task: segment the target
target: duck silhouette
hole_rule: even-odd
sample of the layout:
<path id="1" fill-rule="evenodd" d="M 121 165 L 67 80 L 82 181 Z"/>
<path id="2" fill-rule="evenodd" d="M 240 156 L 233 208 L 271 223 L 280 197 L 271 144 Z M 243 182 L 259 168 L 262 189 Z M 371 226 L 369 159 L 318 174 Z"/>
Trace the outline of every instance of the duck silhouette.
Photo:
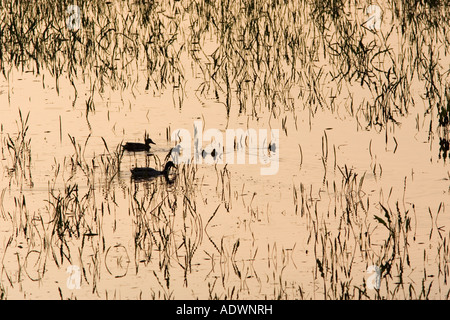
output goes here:
<path id="1" fill-rule="evenodd" d="M 215 159 L 217 155 L 216 149 L 213 149 L 210 153 L 211 157 L 213 157 Z M 204 149 L 202 151 L 202 156 L 204 159 L 208 156 L 208 152 Z"/>
<path id="2" fill-rule="evenodd" d="M 150 138 L 145 138 L 145 143 L 127 142 L 124 146 L 123 144 L 123 149 L 127 151 L 134 151 L 132 152 L 141 151 L 149 151 L 151 148 L 150 144 L 156 144 Z"/>
<path id="3" fill-rule="evenodd" d="M 268 146 L 268 150 L 271 152 L 276 153 L 277 145 L 274 143 L 270 143 Z"/>
<path id="4" fill-rule="evenodd" d="M 136 167 L 132 169 L 131 170 L 131 174 L 133 179 L 138 180 L 148 180 L 161 176 L 165 176 L 166 180 L 170 182 L 174 180 L 176 176 L 175 177 L 177 167 L 175 165 L 172 161 L 168 161 L 165 165 L 164 169 L 161 171 L 148 167 Z"/>

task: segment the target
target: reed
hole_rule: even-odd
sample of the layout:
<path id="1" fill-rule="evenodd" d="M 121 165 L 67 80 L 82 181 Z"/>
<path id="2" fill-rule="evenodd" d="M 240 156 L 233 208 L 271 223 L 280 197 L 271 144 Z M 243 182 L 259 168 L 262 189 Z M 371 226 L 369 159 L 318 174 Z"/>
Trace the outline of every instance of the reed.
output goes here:
<path id="1" fill-rule="evenodd" d="M 2 1 L 0 16 L 0 69 L 8 88 L 8 102 L 12 106 L 13 75 L 29 73 L 36 77 L 50 74 L 56 93 L 63 95 L 65 82 L 74 93 L 73 109 L 81 111 L 90 131 L 85 134 L 68 134 L 72 152 L 55 161 L 50 175 L 44 208 L 21 188 L 24 183 L 34 187 L 31 172 L 36 162 L 31 150 L 30 112 L 25 116 L 20 109 L 15 133 L 1 126 L 2 154 L 10 186 L 2 186 L 0 209 L 6 232 L 1 250 L 0 299 L 8 298 L 13 289 L 30 286 L 29 281 L 46 285 L 53 274 L 74 263 L 81 268 L 84 293 L 69 293 L 63 285 L 54 290 L 59 298 L 75 298 L 89 294 L 98 298 L 120 297 L 120 293 L 103 287 L 119 279 L 138 282 L 139 296 L 160 299 L 187 297 L 217 299 L 415 299 L 448 298 L 449 252 L 444 200 L 421 209 L 415 200 L 405 201 L 408 179 L 392 182 L 385 162 L 376 155 L 375 138 L 368 143 L 368 166 L 358 166 L 340 150 L 332 130 L 321 127 L 317 151 L 312 159 L 308 143 L 295 140 L 303 128 L 319 126 L 322 116 L 352 120 L 357 130 L 383 135 L 385 152 L 397 155 L 404 146 L 395 131 L 412 116 L 418 133 L 425 132 L 430 146 L 439 138 L 439 155 L 445 162 L 449 155 L 450 96 L 448 58 L 450 43 L 448 21 L 449 7 L 442 1 L 385 0 L 382 28 L 376 31 L 364 27 L 368 15 L 361 14 L 370 2 L 338 1 L 219 0 L 177 1 L 84 1 L 78 4 L 82 13 L 80 30 L 72 30 L 66 26 L 68 1 Z M 130 169 L 137 163 L 163 168 L 163 147 L 152 155 L 125 155 L 121 143 L 113 145 L 107 137 L 96 137 L 95 115 L 106 111 L 110 122 L 110 104 L 102 104 L 106 92 L 118 92 L 131 113 L 135 105 L 122 97 L 145 93 L 168 98 L 179 113 L 184 112 L 186 102 L 193 97 L 203 106 L 221 107 L 230 127 L 234 120 L 280 128 L 284 139 L 298 145 L 298 151 L 283 155 L 282 164 L 295 163 L 291 181 L 280 181 L 282 208 L 261 182 L 227 165 L 207 169 L 192 162 L 178 165 L 177 178 L 171 184 L 161 179 L 137 181 L 129 179 Z M 380 267 L 380 287 L 372 291 L 366 276 L 370 266 Z M 292 234 L 275 237 L 279 222 Z M 304 179 L 312 168 L 318 171 L 317 182 Z M 62 122 L 59 116 L 59 141 L 64 142 Z M 172 124 L 166 126 L 166 141 L 171 136 Z M 86 94 L 81 107 L 77 92 Z M 89 152 L 100 146 L 100 154 Z"/>
<path id="2" fill-rule="evenodd" d="M 31 186 L 33 185 L 31 170 L 31 138 L 26 137 L 29 129 L 29 117 L 30 113 L 28 113 L 26 117 L 23 117 L 21 110 L 19 108 L 19 122 L 16 121 L 17 129 L 18 131 L 15 137 L 11 137 L 8 133 L 7 138 L 4 138 L 4 143 L 7 147 L 9 155 L 7 170 L 11 177 L 14 177 L 18 185 L 24 181 Z"/>

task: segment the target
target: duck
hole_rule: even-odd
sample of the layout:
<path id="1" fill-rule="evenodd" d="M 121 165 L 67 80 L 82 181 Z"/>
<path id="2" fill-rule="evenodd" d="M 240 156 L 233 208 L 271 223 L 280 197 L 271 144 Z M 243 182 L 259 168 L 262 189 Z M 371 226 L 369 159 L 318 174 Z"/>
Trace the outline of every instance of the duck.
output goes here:
<path id="1" fill-rule="evenodd" d="M 275 143 L 270 143 L 268 146 L 268 151 L 271 152 L 276 153 L 276 151 L 277 147 Z"/>
<path id="2" fill-rule="evenodd" d="M 146 138 L 145 143 L 127 142 L 124 146 L 123 144 L 123 149 L 127 151 L 135 151 L 133 152 L 140 151 L 149 151 L 151 147 L 150 144 L 155 144 L 152 139 L 148 138 Z"/>
<path id="3" fill-rule="evenodd" d="M 164 169 L 161 171 L 148 167 L 136 167 L 132 169 L 131 170 L 131 174 L 133 179 L 138 180 L 150 179 L 155 178 L 161 176 L 165 176 L 166 180 L 172 182 L 175 178 L 175 171 L 177 168 L 173 162 L 172 161 L 168 161 L 165 165 Z"/>
<path id="4" fill-rule="evenodd" d="M 216 149 L 213 149 L 210 154 L 212 158 L 213 157 L 215 159 L 217 154 L 216 151 Z M 204 160 L 208 155 L 208 152 L 204 149 L 202 151 L 202 156 Z"/>

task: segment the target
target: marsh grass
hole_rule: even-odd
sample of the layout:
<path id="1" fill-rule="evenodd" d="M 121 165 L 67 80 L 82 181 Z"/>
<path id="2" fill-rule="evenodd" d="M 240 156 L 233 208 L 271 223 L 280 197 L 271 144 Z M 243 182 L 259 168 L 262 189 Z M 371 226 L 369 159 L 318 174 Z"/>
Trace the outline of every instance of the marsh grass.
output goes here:
<path id="1" fill-rule="evenodd" d="M 122 143 L 119 143 L 112 152 L 109 149 L 107 143 L 102 136 L 102 140 L 104 144 L 107 154 L 101 155 L 99 163 L 102 169 L 101 171 L 104 175 L 105 183 L 103 184 L 108 191 L 112 182 L 114 178 L 120 175 L 121 164 L 124 154 L 124 150 L 122 147 Z"/>
<path id="2" fill-rule="evenodd" d="M 188 56 L 199 82 L 196 95 L 203 99 L 215 98 L 225 106 L 228 116 L 232 110 L 232 105 L 238 105 L 238 112 L 257 116 L 265 107 L 276 119 L 282 109 L 293 110 L 299 107 L 293 101 L 300 98 L 313 117 L 318 107 L 338 111 L 325 94 L 332 82 L 336 91 L 331 95 L 348 97 L 352 102 L 350 113 L 368 126 L 382 128 L 391 122 L 397 123 L 415 104 L 409 88 L 417 82 L 425 82 L 430 106 L 435 104 L 433 99 L 445 97 L 445 89 L 436 84 L 446 82 L 448 75 L 438 58 L 448 53 L 449 43 L 444 17 L 448 14 L 448 7 L 439 2 L 422 2 L 386 1 L 383 22 L 388 27 L 377 33 L 364 28 L 364 6 L 342 1 L 307 2 L 246 0 L 234 3 L 227 1 L 201 1 L 193 3 L 178 1 L 142 3 L 131 1 L 122 1 L 120 6 L 114 2 L 88 1 L 81 4 L 81 28 L 74 33 L 64 26 L 67 2 L 38 2 L 32 7 L 19 2 L 6 2 L 1 21 L 0 52 L 3 74 L 7 77 L 7 68 L 31 68 L 37 75 L 44 67 L 49 70 L 58 83 L 60 77 L 66 74 L 76 91 L 75 79 L 90 76 L 83 70 L 89 65 L 94 66 L 94 76 L 91 80 L 91 95 L 86 103 L 86 119 L 94 111 L 93 96 L 96 90 L 102 94 L 106 85 L 117 88 L 133 90 L 139 80 L 132 70 L 143 67 L 146 71 L 146 89 L 156 92 L 169 87 L 172 91 L 174 107 L 181 108 L 185 97 L 186 72 L 181 60 Z M 345 85 L 357 85 L 373 97 L 368 101 L 354 101 Z M 215 50 L 203 49 L 213 42 Z M 398 44 L 393 40 L 397 35 L 400 40 Z"/>
<path id="3" fill-rule="evenodd" d="M 19 122 L 16 121 L 17 129 L 18 131 L 15 137 L 11 137 L 9 134 L 4 139 L 3 143 L 6 147 L 9 155 L 7 167 L 6 168 L 8 173 L 11 178 L 15 178 L 16 184 L 22 184 L 23 181 L 32 187 L 33 184 L 31 170 L 31 138 L 28 138 L 27 133 L 29 129 L 29 117 L 30 113 L 24 118 L 20 109 L 19 110 Z"/>
<path id="4" fill-rule="evenodd" d="M 403 194 L 396 199 L 372 193 L 367 180 L 381 181 L 383 168 L 368 146 L 371 162 L 366 171 L 338 161 L 331 131 L 324 130 L 321 139 L 322 184 L 293 181 L 291 211 L 268 205 L 263 197 L 246 184 L 236 186 L 236 174 L 231 167 L 217 165 L 209 178 L 194 161 L 179 165 L 176 181 L 170 184 L 161 180 L 127 181 L 130 167 L 123 161 L 124 153 L 120 143 L 113 148 L 102 136 L 103 152 L 99 155 L 88 153 L 95 136 L 68 135 L 73 152 L 53 166 L 54 176 L 48 184 L 46 207 L 42 210 L 29 211 L 25 194 L 18 190 L 5 200 L 6 188 L 0 193 L 2 219 L 10 223 L 10 235 L 3 249 L 0 298 L 7 298 L 8 289 L 23 284 L 26 274 L 31 281 L 41 282 L 51 278 L 49 270 L 63 270 L 69 263 L 81 266 L 83 280 L 93 295 L 103 297 L 103 280 L 108 274 L 116 279 L 149 274 L 153 285 L 143 288 L 153 299 L 177 299 L 181 290 L 202 287 L 198 292 L 211 299 L 265 298 L 270 299 L 426 299 L 449 296 L 449 234 L 444 230 L 445 205 L 441 202 L 437 209 L 428 208 L 431 228 L 422 232 L 433 245 L 426 247 L 419 239 L 415 204 L 404 200 L 407 187 L 405 178 Z M 91 134 L 91 116 L 101 108 L 97 102 L 107 90 L 160 93 L 170 92 L 174 108 L 181 112 L 187 96 L 188 80 L 194 82 L 195 96 L 203 105 L 212 100 L 231 118 L 235 114 L 257 121 L 265 116 L 288 137 L 307 122 L 311 129 L 319 112 L 356 119 L 357 129 L 384 133 L 386 145 L 391 137 L 398 146 L 393 131 L 412 114 L 423 118 L 422 128 L 417 119 L 417 130 L 427 130 L 430 145 L 436 135 L 440 140 L 439 155 L 446 161 L 449 148 L 448 135 L 450 100 L 448 61 L 450 39 L 447 30 L 449 7 L 442 1 L 385 1 L 382 30 L 375 32 L 363 27 L 366 15 L 360 14 L 369 2 L 334 1 L 223 0 L 177 1 L 91 1 L 79 3 L 82 14 L 80 30 L 71 32 L 65 24 L 68 1 L 38 1 L 32 4 L 21 1 L 0 1 L 0 70 L 9 83 L 11 70 L 30 71 L 36 76 L 49 72 L 59 95 L 61 82 L 68 80 L 75 92 L 74 107 L 81 84 L 88 87 L 82 109 Z M 7 171 L 17 184 L 32 183 L 31 139 L 29 135 L 29 112 L 25 118 L 19 108 L 18 132 L 14 135 L 2 132 L 2 156 L 6 155 Z M 267 240 L 261 235 L 271 236 L 273 223 L 288 218 L 307 235 L 294 234 L 287 244 L 278 239 Z M 381 267 L 381 288 L 371 291 L 366 282 L 366 269 L 372 265 Z M 161 168 L 167 160 L 155 155 L 144 158 L 146 164 Z M 299 172 L 306 166 L 302 147 L 299 143 Z M 205 180 L 212 181 L 213 193 L 203 194 Z M 115 236 L 124 227 L 131 242 Z M 18 251 L 20 239 L 25 239 L 26 255 Z M 58 286 L 60 298 L 73 297 Z M 18 268 L 11 274 L 7 261 Z M 134 264 L 133 273 L 127 269 L 131 260 Z M 166 129 L 166 140 L 171 134 L 170 124 Z M 62 143 L 62 125 L 60 117 L 60 139 Z M 134 155 L 135 164 L 142 159 Z"/>

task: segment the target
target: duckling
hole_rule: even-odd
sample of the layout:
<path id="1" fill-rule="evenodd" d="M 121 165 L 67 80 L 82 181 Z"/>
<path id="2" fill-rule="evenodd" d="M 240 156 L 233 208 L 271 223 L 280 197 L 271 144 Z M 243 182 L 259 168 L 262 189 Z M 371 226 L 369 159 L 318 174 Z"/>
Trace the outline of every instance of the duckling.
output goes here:
<path id="1" fill-rule="evenodd" d="M 173 181 L 175 178 L 175 171 L 171 168 L 178 169 L 172 161 L 168 161 L 165 166 L 162 172 L 153 168 L 147 167 L 138 167 L 131 169 L 132 178 L 137 180 L 141 179 L 150 179 L 155 178 L 160 176 L 164 176 L 165 177 L 167 181 Z"/>
<path id="2" fill-rule="evenodd" d="M 150 144 L 156 144 L 150 138 L 146 138 L 144 143 L 127 142 L 124 146 L 123 144 L 123 149 L 127 151 L 135 151 L 133 152 L 140 151 L 149 151 L 151 147 Z"/>

